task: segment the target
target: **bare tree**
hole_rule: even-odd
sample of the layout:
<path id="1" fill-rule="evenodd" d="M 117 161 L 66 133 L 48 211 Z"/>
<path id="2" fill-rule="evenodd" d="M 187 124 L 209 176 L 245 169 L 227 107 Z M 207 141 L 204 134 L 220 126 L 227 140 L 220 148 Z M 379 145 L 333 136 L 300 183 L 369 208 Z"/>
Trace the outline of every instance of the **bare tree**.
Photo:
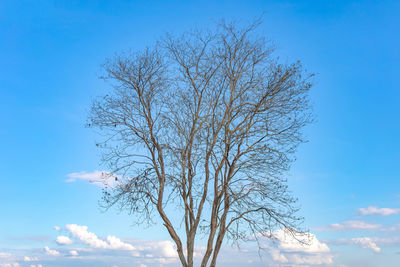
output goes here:
<path id="1" fill-rule="evenodd" d="M 270 236 L 273 230 L 283 228 L 293 231 L 298 230 L 300 219 L 295 214 L 298 209 L 295 200 L 288 191 L 284 176 L 294 158 L 293 153 L 302 140 L 301 129 L 311 121 L 308 97 L 311 75 L 305 72 L 300 62 L 282 65 L 273 54 L 274 47 L 254 31 L 260 23 L 256 22 L 243 29 L 235 24 L 220 23 L 212 32 L 191 31 L 178 38 L 168 35 L 154 46 L 142 52 L 122 54 L 106 61 L 104 78 L 112 83 L 114 90 L 108 95 L 93 102 L 89 117 L 89 126 L 98 128 L 106 139 L 99 145 L 104 148 L 104 159 L 117 183 L 104 191 L 104 206 L 109 207 L 117 204 L 135 214 L 139 223 L 151 223 L 153 213 L 158 214 L 176 245 L 179 258 L 182 266 L 192 266 L 195 244 L 201 232 L 206 241 L 206 248 L 200 266 L 215 266 L 224 239 L 240 242 L 251 236 Z"/>

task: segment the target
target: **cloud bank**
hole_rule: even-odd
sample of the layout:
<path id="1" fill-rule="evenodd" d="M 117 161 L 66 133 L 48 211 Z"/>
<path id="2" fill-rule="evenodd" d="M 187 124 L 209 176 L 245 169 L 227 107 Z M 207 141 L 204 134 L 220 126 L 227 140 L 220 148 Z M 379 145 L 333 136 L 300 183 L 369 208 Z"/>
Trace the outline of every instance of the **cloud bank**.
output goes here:
<path id="1" fill-rule="evenodd" d="M 272 235 L 275 237 L 275 241 L 264 238 L 262 240 L 263 245 L 262 248 L 269 253 L 273 262 L 283 264 L 286 266 L 302 265 L 304 264 L 308 265 L 333 264 L 333 255 L 330 254 L 330 249 L 328 245 L 318 240 L 316 236 L 312 233 L 306 234 L 297 234 L 293 235 L 283 230 L 275 230 Z"/>
<path id="2" fill-rule="evenodd" d="M 386 216 L 400 214 L 400 208 L 379 208 L 375 206 L 370 206 L 367 208 L 360 208 L 359 211 L 361 215 L 371 215 Z"/>
<path id="3" fill-rule="evenodd" d="M 352 230 L 375 230 L 381 227 L 383 225 L 378 224 L 374 224 L 363 221 L 347 221 L 345 222 L 332 224 L 328 226 L 323 227 L 320 229 L 327 230 L 345 230 L 343 231 Z"/>
<path id="4" fill-rule="evenodd" d="M 381 248 L 377 245 L 378 241 L 380 243 L 386 243 L 395 241 L 397 240 L 381 238 L 362 237 L 358 237 L 356 238 L 342 239 L 326 241 L 327 242 L 331 244 L 338 245 L 354 245 L 359 246 L 362 248 L 371 250 L 375 252 L 375 253 L 379 253 L 381 252 Z"/>
<path id="5" fill-rule="evenodd" d="M 53 250 L 46 246 L 45 248 L 44 248 L 47 255 L 56 256 L 60 255 L 60 252 L 56 250 Z"/>

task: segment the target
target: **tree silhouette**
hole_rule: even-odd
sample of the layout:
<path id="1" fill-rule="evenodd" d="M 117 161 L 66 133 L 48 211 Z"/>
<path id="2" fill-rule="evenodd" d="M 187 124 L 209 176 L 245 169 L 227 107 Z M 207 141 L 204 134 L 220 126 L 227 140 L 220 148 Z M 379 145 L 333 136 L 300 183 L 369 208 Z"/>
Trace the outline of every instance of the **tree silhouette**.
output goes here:
<path id="1" fill-rule="evenodd" d="M 301 220 L 295 214 L 298 209 L 295 198 L 288 192 L 285 175 L 293 159 L 296 148 L 303 140 L 300 130 L 312 120 L 308 96 L 312 75 L 305 72 L 300 62 L 283 64 L 273 55 L 274 47 L 255 32 L 260 22 L 256 22 L 247 27 L 240 27 L 236 24 L 220 23 L 215 29 L 204 32 L 192 31 L 178 37 L 167 35 L 154 46 L 141 52 L 120 54 L 106 61 L 104 65 L 105 77 L 113 86 L 113 92 L 94 101 L 89 116 L 89 125 L 98 129 L 105 138 L 100 145 L 103 149 L 103 161 L 107 163 L 116 184 L 104 191 L 103 204 L 107 207 L 117 204 L 133 213 L 138 223 L 151 223 L 153 214 L 158 215 L 176 245 L 179 258 L 182 266 L 193 266 L 194 247 L 199 233 L 204 233 L 206 240 L 206 247 L 200 266 L 215 266 L 224 238 L 237 242 L 242 241 L 251 236 L 271 236 L 273 230 L 283 228 L 290 231 L 297 231 Z M 180 223 L 185 231 L 180 235 L 178 230 Z"/>

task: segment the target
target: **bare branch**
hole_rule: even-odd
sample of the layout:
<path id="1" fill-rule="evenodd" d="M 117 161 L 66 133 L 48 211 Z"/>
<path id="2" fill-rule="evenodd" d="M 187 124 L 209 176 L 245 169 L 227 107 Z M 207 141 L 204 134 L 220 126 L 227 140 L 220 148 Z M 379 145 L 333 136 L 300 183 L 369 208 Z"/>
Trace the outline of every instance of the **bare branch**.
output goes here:
<path id="1" fill-rule="evenodd" d="M 216 30 L 207 32 L 193 31 L 178 37 L 167 35 L 153 48 L 149 48 L 141 53 L 128 53 L 115 56 L 104 63 L 105 77 L 114 87 L 112 93 L 94 101 L 89 117 L 89 126 L 97 128 L 105 138 L 99 145 L 104 151 L 103 160 L 118 179 L 117 186 L 104 190 L 103 205 L 106 209 L 115 205 L 137 215 L 138 223 L 152 223 L 154 212 L 158 215 L 175 243 L 182 266 L 193 266 L 194 247 L 200 231 L 205 235 L 207 246 L 200 266 L 215 266 L 220 249 L 225 238 L 236 242 L 245 241 L 249 235 L 267 233 L 279 228 L 291 229 L 293 233 L 298 230 L 301 219 L 295 215 L 298 209 L 296 202 L 288 190 L 284 176 L 293 161 L 297 146 L 304 141 L 301 134 L 302 128 L 312 121 L 308 97 L 312 75 L 306 73 L 300 62 L 282 65 L 273 55 L 274 47 L 255 33 L 261 21 L 257 19 L 252 25 L 242 28 L 233 23 L 220 23 Z M 184 226 L 185 236 L 179 236 L 177 230 L 181 222 Z M 171 209 L 175 209 L 173 217 L 167 213 Z"/>

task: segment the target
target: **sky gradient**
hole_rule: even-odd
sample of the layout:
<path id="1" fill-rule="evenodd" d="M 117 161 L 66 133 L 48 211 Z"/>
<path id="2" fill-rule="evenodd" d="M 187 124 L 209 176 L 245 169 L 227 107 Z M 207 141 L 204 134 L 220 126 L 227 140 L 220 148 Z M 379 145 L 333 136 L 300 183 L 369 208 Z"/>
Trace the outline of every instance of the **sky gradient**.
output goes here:
<path id="1" fill-rule="evenodd" d="M 99 164 L 101 151 L 95 147 L 96 134 L 85 127 L 87 112 L 93 99 L 111 88 L 98 78 L 104 59 L 127 49 L 140 50 L 153 43 L 167 31 L 178 34 L 195 27 L 204 28 L 223 18 L 227 20 L 236 19 L 244 23 L 265 12 L 260 31 L 278 47 L 277 54 L 284 63 L 300 59 L 309 71 L 317 74 L 311 96 L 317 121 L 306 129 L 307 143 L 300 146 L 297 157 L 288 176 L 290 187 L 302 207 L 300 215 L 305 217 L 304 227 L 314 234 L 311 248 L 304 248 L 283 240 L 273 244 L 265 240 L 266 251 L 260 259 L 254 243 L 246 244 L 241 252 L 227 245 L 222 253 L 219 266 L 339 266 L 356 267 L 381 266 L 396 267 L 400 261 L 400 175 L 398 169 L 400 158 L 399 132 L 400 92 L 397 83 L 400 59 L 400 1 L 108 1 L 6 1 L 0 2 L 0 145 L 2 149 L 0 156 L 0 266 L 142 266 L 176 266 L 177 261 L 168 235 L 162 227 L 144 228 L 132 225 L 133 220 L 126 214 L 114 209 L 104 212 L 98 206 L 102 188 L 90 182 L 105 168 Z"/>

